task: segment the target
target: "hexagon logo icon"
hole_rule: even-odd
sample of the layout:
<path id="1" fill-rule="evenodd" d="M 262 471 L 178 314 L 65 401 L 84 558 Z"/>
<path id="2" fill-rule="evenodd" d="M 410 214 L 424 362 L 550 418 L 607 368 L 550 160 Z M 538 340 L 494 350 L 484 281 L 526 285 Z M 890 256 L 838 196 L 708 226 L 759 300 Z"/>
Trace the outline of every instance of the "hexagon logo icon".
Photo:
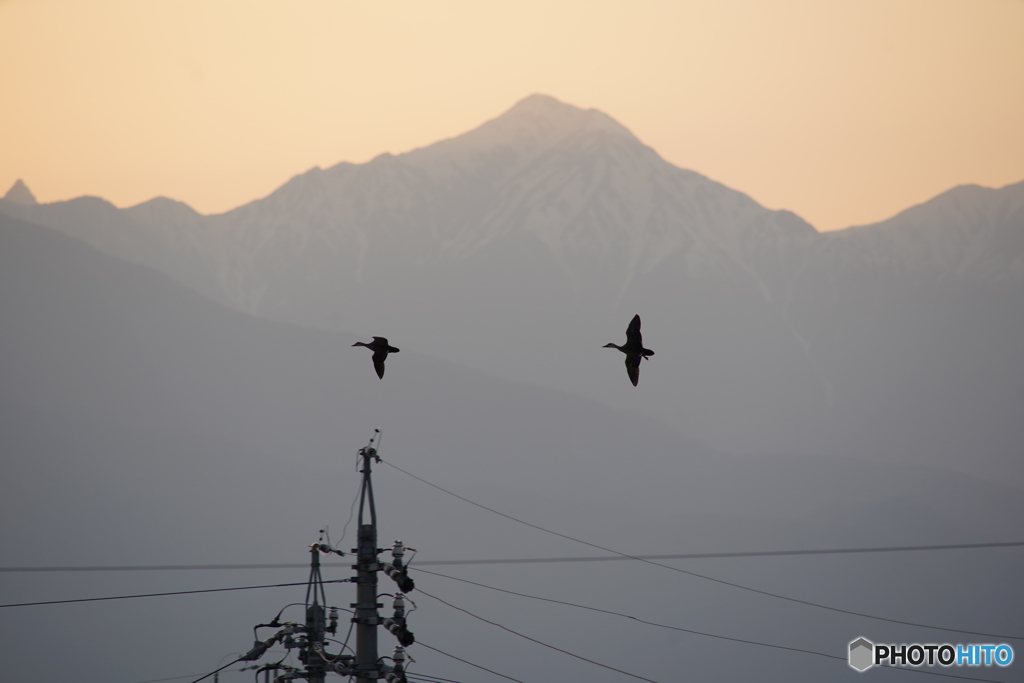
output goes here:
<path id="1" fill-rule="evenodd" d="M 849 653 L 848 662 L 851 667 L 860 672 L 864 671 L 873 665 L 873 653 L 874 647 L 873 643 L 862 637 L 861 637 L 849 643 Z"/>

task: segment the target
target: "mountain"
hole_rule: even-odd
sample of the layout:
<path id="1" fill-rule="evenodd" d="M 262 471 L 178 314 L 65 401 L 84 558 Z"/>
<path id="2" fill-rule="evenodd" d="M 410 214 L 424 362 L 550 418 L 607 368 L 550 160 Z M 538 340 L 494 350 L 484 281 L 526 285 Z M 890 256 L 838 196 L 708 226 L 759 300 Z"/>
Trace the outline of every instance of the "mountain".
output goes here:
<path id="1" fill-rule="evenodd" d="M 304 172 L 265 198 L 220 215 L 203 216 L 167 198 L 120 210 L 95 197 L 37 206 L 0 201 L 1 212 L 62 231 L 118 257 L 153 267 L 216 300 L 267 318 L 338 331 L 387 336 L 397 345 L 497 376 L 539 385 L 659 419 L 680 432 L 731 452 L 828 454 L 952 467 L 1024 486 L 1023 436 L 1024 362 L 1019 350 L 1024 330 L 1024 183 L 996 189 L 962 186 L 880 224 L 821 234 L 791 212 L 767 210 L 740 192 L 668 163 L 609 116 L 535 94 L 473 131 L 411 152 Z M 639 389 L 629 386 L 619 358 L 599 347 L 610 340 L 620 344 L 627 322 L 640 313 L 646 342 L 657 354 L 643 369 Z"/>
<path id="2" fill-rule="evenodd" d="M 538 526 L 626 552 L 655 553 L 793 549 L 1014 540 L 1024 508 L 1018 489 L 936 467 L 792 455 L 738 456 L 720 453 L 651 419 L 564 392 L 494 377 L 404 348 L 380 382 L 364 349 L 349 348 L 352 335 L 260 320 L 205 299 L 151 269 L 124 262 L 59 233 L 0 214 L 0 450 L 5 458 L 0 484 L 0 566 L 304 563 L 319 529 L 327 527 L 343 549 L 347 509 L 359 492 L 355 452 L 378 426 L 384 431 L 375 483 L 382 544 L 401 537 L 425 560 L 585 556 L 595 550 L 492 515 L 403 475 L 388 462 Z M 3 609 L 4 669 L 10 678 L 30 678 L 57 641 L 81 681 L 148 680 L 210 671 L 250 647 L 252 628 L 303 597 L 304 585 L 246 591 Z M 1023 568 L 1019 549 L 988 550 L 910 553 L 690 561 L 677 566 L 735 583 L 890 618 L 1011 634 L 1021 611 L 1013 592 Z M 646 565 L 608 562 L 429 568 L 500 588 L 613 610 L 681 628 L 834 654 L 861 632 L 884 642 L 904 642 L 920 629 L 817 610 Z M 680 658 L 690 660 L 702 680 L 793 681 L 794 672 L 821 680 L 857 680 L 844 662 L 663 629 L 526 602 L 416 570 L 418 588 L 575 653 L 662 681 L 674 680 Z M 309 570 L 299 568 L 110 572 L 4 572 L 0 604 L 288 583 L 305 581 Z M 421 641 L 524 680 L 541 665 L 553 678 L 578 678 L 580 662 L 541 649 L 524 659 L 524 645 L 414 592 L 413 628 Z M 474 680 L 456 664 L 414 645 L 418 670 L 457 680 Z M 328 585 L 329 602 L 343 606 L 355 595 L 349 583 Z M 324 567 L 328 581 L 349 578 L 349 557 Z M 609 683 L 620 676 L 596 669 L 588 678 Z M 231 667 L 222 680 L 251 680 Z M 119 633 L 113 640 L 82 637 L 93 632 Z M 616 384 L 627 383 L 616 358 Z"/>
<path id="3" fill-rule="evenodd" d="M 2 198 L 6 201 L 17 204 L 28 205 L 35 205 L 38 203 L 34 195 L 29 189 L 22 179 L 18 179 Z"/>
<path id="4" fill-rule="evenodd" d="M 929 277 L 934 281 L 951 278 L 977 283 L 1024 285 L 1024 181 L 998 189 L 985 188 L 974 185 L 956 187 L 918 206 L 910 208 L 883 222 L 826 234 L 816 241 L 810 259 L 810 269 L 820 274 L 828 270 L 835 278 L 845 272 L 870 270 L 876 273 L 901 273 L 922 283 Z"/>
<path id="5" fill-rule="evenodd" d="M 378 272 L 390 273 L 410 267 L 421 271 L 470 259 L 490 250 L 542 250 L 554 275 L 581 287 L 612 275 L 618 288 L 680 251 L 694 273 L 743 270 L 742 254 L 751 241 L 814 233 L 813 228 L 789 212 L 768 212 L 744 194 L 667 163 L 606 114 L 565 105 L 550 97 L 535 94 L 501 116 L 464 135 L 398 156 L 385 154 L 363 165 L 343 163 L 326 170 L 316 168 L 295 178 L 267 197 L 218 216 L 199 216 L 182 204 L 161 198 L 121 211 L 88 198 L 12 213 L 65 232 L 116 255 L 156 267 L 189 282 L 193 275 L 176 269 L 191 258 L 203 262 L 218 275 L 219 295 L 250 312 L 285 315 L 293 303 L 286 292 L 299 268 L 308 284 L 329 289 L 376 281 Z M 174 264 L 162 259 L 147 238 L 177 252 Z"/>

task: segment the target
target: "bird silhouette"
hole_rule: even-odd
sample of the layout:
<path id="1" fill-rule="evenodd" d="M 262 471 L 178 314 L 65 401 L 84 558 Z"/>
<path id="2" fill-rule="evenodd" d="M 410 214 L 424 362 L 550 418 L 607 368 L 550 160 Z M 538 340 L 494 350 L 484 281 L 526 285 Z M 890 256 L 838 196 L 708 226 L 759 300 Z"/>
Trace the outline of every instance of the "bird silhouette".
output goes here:
<path id="1" fill-rule="evenodd" d="M 386 338 L 374 336 L 371 343 L 357 342 L 351 346 L 365 346 L 373 351 L 372 361 L 377 374 L 380 379 L 383 379 L 385 368 L 384 364 L 388 353 L 398 353 L 400 349 L 390 346 Z"/>
<path id="2" fill-rule="evenodd" d="M 625 364 L 628 375 L 633 385 L 637 386 L 639 378 L 639 368 L 642 359 L 648 358 L 655 354 L 652 350 L 644 348 L 640 331 L 641 323 L 638 313 L 632 319 L 626 331 L 627 343 L 621 346 L 611 343 L 607 344 L 602 348 L 615 348 L 626 354 Z"/>

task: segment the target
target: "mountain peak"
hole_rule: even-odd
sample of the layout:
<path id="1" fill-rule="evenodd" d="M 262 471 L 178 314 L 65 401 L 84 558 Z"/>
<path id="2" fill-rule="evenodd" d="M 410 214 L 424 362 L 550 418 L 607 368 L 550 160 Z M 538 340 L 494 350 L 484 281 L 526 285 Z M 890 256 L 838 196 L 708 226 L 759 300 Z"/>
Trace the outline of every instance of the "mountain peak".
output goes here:
<path id="1" fill-rule="evenodd" d="M 25 205 L 37 205 L 38 201 L 22 179 L 18 179 L 12 186 L 4 196 L 3 199 L 15 203 Z"/>
<path id="2" fill-rule="evenodd" d="M 535 93 L 520 100 L 500 117 L 515 116 L 545 116 L 550 118 L 562 116 L 576 117 L 585 116 L 589 113 L 596 113 L 605 118 L 610 120 L 610 118 L 594 109 L 585 109 L 562 101 L 552 96 L 541 93 Z"/>
<path id="3" fill-rule="evenodd" d="M 391 157 L 412 166 L 452 169 L 465 168 L 465 164 L 496 154 L 505 156 L 505 166 L 512 167 L 510 154 L 522 161 L 572 139 L 578 141 L 594 135 L 625 141 L 640 148 L 643 144 L 625 127 L 606 114 L 595 109 L 584 109 L 543 94 L 533 94 L 521 100 L 500 115 L 465 133 Z M 350 165 L 342 163 L 327 170 L 337 174 L 350 169 Z M 390 157 L 383 154 L 372 160 L 377 163 Z"/>
<path id="4" fill-rule="evenodd" d="M 521 100 L 500 116 L 485 123 L 476 130 L 499 135 L 519 137 L 525 135 L 531 137 L 559 137 L 566 134 L 587 131 L 600 130 L 633 137 L 630 131 L 611 117 L 595 109 L 585 109 L 565 103 L 553 97 L 542 94 L 533 94 Z"/>
<path id="5" fill-rule="evenodd" d="M 520 152 L 543 149 L 576 135 L 602 132 L 639 142 L 629 130 L 609 116 L 595 109 L 585 109 L 564 103 L 549 95 L 535 94 L 525 98 L 497 117 L 466 133 L 402 155 L 406 160 L 418 162 L 434 162 L 440 156 L 471 154 L 513 148 Z"/>

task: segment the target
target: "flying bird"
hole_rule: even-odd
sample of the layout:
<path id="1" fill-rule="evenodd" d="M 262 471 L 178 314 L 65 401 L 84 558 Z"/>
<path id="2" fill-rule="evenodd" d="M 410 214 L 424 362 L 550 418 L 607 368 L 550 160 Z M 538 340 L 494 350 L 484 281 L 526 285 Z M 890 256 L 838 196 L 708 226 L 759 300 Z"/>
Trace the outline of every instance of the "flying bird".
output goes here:
<path id="1" fill-rule="evenodd" d="M 385 362 L 386 358 L 389 353 L 398 353 L 400 349 L 390 346 L 386 338 L 374 336 L 371 343 L 357 342 L 351 346 L 365 346 L 373 351 L 372 361 L 378 377 L 382 380 L 385 370 Z"/>
<path id="2" fill-rule="evenodd" d="M 641 323 L 639 315 L 635 315 L 631 321 L 626 331 L 627 343 L 621 346 L 611 343 L 607 344 L 602 348 L 615 348 L 626 354 L 625 364 L 628 375 L 633 385 L 637 386 L 639 378 L 639 368 L 642 359 L 648 358 L 655 354 L 652 350 L 644 348 L 640 331 Z"/>

